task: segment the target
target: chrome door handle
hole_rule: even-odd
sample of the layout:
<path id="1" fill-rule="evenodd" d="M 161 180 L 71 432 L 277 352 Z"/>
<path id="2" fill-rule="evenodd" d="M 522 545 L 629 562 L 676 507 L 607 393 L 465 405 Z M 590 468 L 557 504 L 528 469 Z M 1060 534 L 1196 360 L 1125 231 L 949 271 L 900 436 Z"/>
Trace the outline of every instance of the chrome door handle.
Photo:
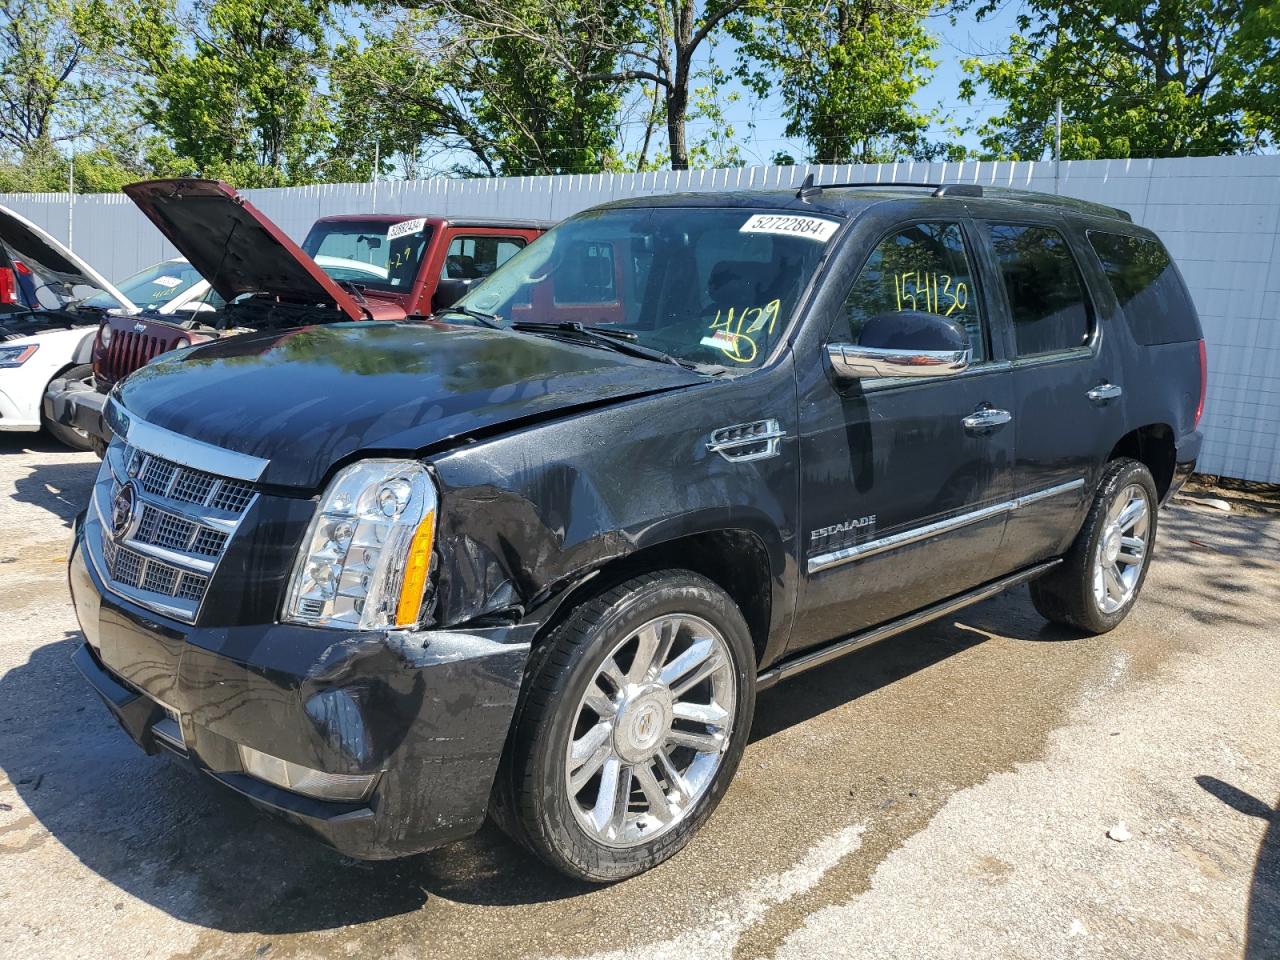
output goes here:
<path id="1" fill-rule="evenodd" d="M 986 433 L 1010 422 L 1013 418 L 1009 411 L 990 407 L 984 407 L 963 418 L 962 423 L 967 431 L 978 433 Z"/>
<path id="2" fill-rule="evenodd" d="M 1086 395 L 1088 399 L 1099 404 L 1120 397 L 1123 391 L 1121 387 L 1117 385 L 1109 383 L 1104 383 L 1089 390 Z"/>

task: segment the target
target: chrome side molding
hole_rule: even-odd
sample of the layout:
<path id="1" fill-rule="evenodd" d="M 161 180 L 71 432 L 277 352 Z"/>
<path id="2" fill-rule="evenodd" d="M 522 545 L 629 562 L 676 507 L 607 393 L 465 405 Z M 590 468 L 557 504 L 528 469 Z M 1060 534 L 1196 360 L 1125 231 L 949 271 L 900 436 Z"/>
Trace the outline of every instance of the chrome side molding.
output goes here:
<path id="1" fill-rule="evenodd" d="M 1031 580 L 1062 562 L 1060 558 L 1038 564 L 996 580 L 953 598 L 935 604 L 897 619 L 784 661 L 757 675 L 757 690 L 766 689 L 781 681 L 884 639 L 891 637 L 979 602 L 1026 581 Z"/>
<path id="2" fill-rule="evenodd" d="M 1085 487 L 1084 478 L 1074 480 L 956 516 L 947 518 L 871 541 L 813 556 L 807 562 L 807 571 L 811 574 L 924 540 L 1013 511 L 1032 503 Z"/>

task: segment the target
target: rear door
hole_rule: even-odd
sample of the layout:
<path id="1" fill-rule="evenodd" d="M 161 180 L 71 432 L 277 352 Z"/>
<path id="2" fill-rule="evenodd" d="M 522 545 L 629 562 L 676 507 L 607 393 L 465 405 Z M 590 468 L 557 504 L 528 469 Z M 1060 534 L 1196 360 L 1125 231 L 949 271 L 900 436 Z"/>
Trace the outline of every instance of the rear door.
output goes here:
<path id="1" fill-rule="evenodd" d="M 1011 511 L 995 572 L 1005 573 L 1063 552 L 1077 533 L 1109 451 L 1124 429 L 1123 379 L 1117 350 L 1106 349 L 1107 332 L 1070 237 L 1075 232 L 1060 218 L 1051 213 L 986 220 L 978 224 L 982 240 L 999 279 L 997 292 L 1011 321 L 1013 408 L 1017 429 L 1014 470 L 1015 509 Z"/>
<path id="2" fill-rule="evenodd" d="M 929 310 L 958 320 L 968 329 L 974 357 L 968 370 L 949 377 L 867 379 L 839 386 L 826 375 L 800 377 L 802 569 L 808 575 L 793 637 L 795 650 L 850 634 L 970 588 L 986 580 L 1002 534 L 1012 482 L 1014 427 L 1009 421 L 980 425 L 974 414 L 1008 414 L 1013 404 L 1010 374 L 998 339 L 990 337 L 991 315 L 970 224 L 957 205 L 952 215 L 895 223 L 878 238 L 830 325 L 827 342 L 856 342 L 862 323 L 874 315 L 897 310 Z"/>

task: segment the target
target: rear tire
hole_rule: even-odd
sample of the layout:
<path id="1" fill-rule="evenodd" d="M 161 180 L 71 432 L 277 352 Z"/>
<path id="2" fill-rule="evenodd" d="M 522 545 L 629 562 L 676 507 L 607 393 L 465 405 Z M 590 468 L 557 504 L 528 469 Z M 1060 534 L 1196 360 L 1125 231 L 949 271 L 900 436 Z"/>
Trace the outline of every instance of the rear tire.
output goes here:
<path id="1" fill-rule="evenodd" d="M 73 450 L 80 452 L 87 452 L 94 449 L 94 438 L 87 432 L 48 419 L 42 415 L 42 426 L 54 439 Z M 85 364 L 72 367 L 61 376 L 69 380 L 86 380 L 92 375 L 92 364 Z"/>
<path id="2" fill-rule="evenodd" d="M 520 709 L 499 775 L 496 820 L 503 829 L 551 865 L 573 877 L 592 882 L 614 882 L 642 873 L 677 853 L 712 813 L 733 777 L 747 741 L 754 710 L 756 663 L 750 633 L 739 609 L 716 584 L 690 571 L 674 570 L 636 576 L 583 602 L 534 651 Z"/>
<path id="3" fill-rule="evenodd" d="M 1131 459 L 1118 459 L 1107 464 L 1085 522 L 1061 564 L 1030 584 L 1032 602 L 1045 619 L 1096 635 L 1111 631 L 1126 617 L 1136 601 L 1149 568 L 1156 536 L 1158 495 L 1153 478 L 1145 465 Z"/>

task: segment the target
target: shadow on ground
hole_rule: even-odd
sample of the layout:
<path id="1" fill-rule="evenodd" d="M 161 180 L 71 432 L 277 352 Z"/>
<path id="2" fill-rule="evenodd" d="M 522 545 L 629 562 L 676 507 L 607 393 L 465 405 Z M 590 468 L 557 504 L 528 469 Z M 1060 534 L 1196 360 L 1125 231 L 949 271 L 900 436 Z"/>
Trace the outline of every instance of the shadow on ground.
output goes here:
<path id="1" fill-rule="evenodd" d="M 87 504 L 93 481 L 98 471 L 99 461 L 90 454 L 75 453 L 41 434 L 0 434 L 0 469 L 8 455 L 36 454 L 39 460 L 29 472 L 14 478 L 13 501 L 43 508 L 56 516 L 69 528 L 73 519 Z"/>
<path id="2" fill-rule="evenodd" d="M 1268 824 L 1255 865 L 1250 891 L 1246 931 L 1245 960 L 1273 960 L 1280 955 L 1280 805 L 1274 806 L 1212 776 L 1200 775 L 1194 779 L 1205 790 L 1236 812 L 1262 820 Z"/>

